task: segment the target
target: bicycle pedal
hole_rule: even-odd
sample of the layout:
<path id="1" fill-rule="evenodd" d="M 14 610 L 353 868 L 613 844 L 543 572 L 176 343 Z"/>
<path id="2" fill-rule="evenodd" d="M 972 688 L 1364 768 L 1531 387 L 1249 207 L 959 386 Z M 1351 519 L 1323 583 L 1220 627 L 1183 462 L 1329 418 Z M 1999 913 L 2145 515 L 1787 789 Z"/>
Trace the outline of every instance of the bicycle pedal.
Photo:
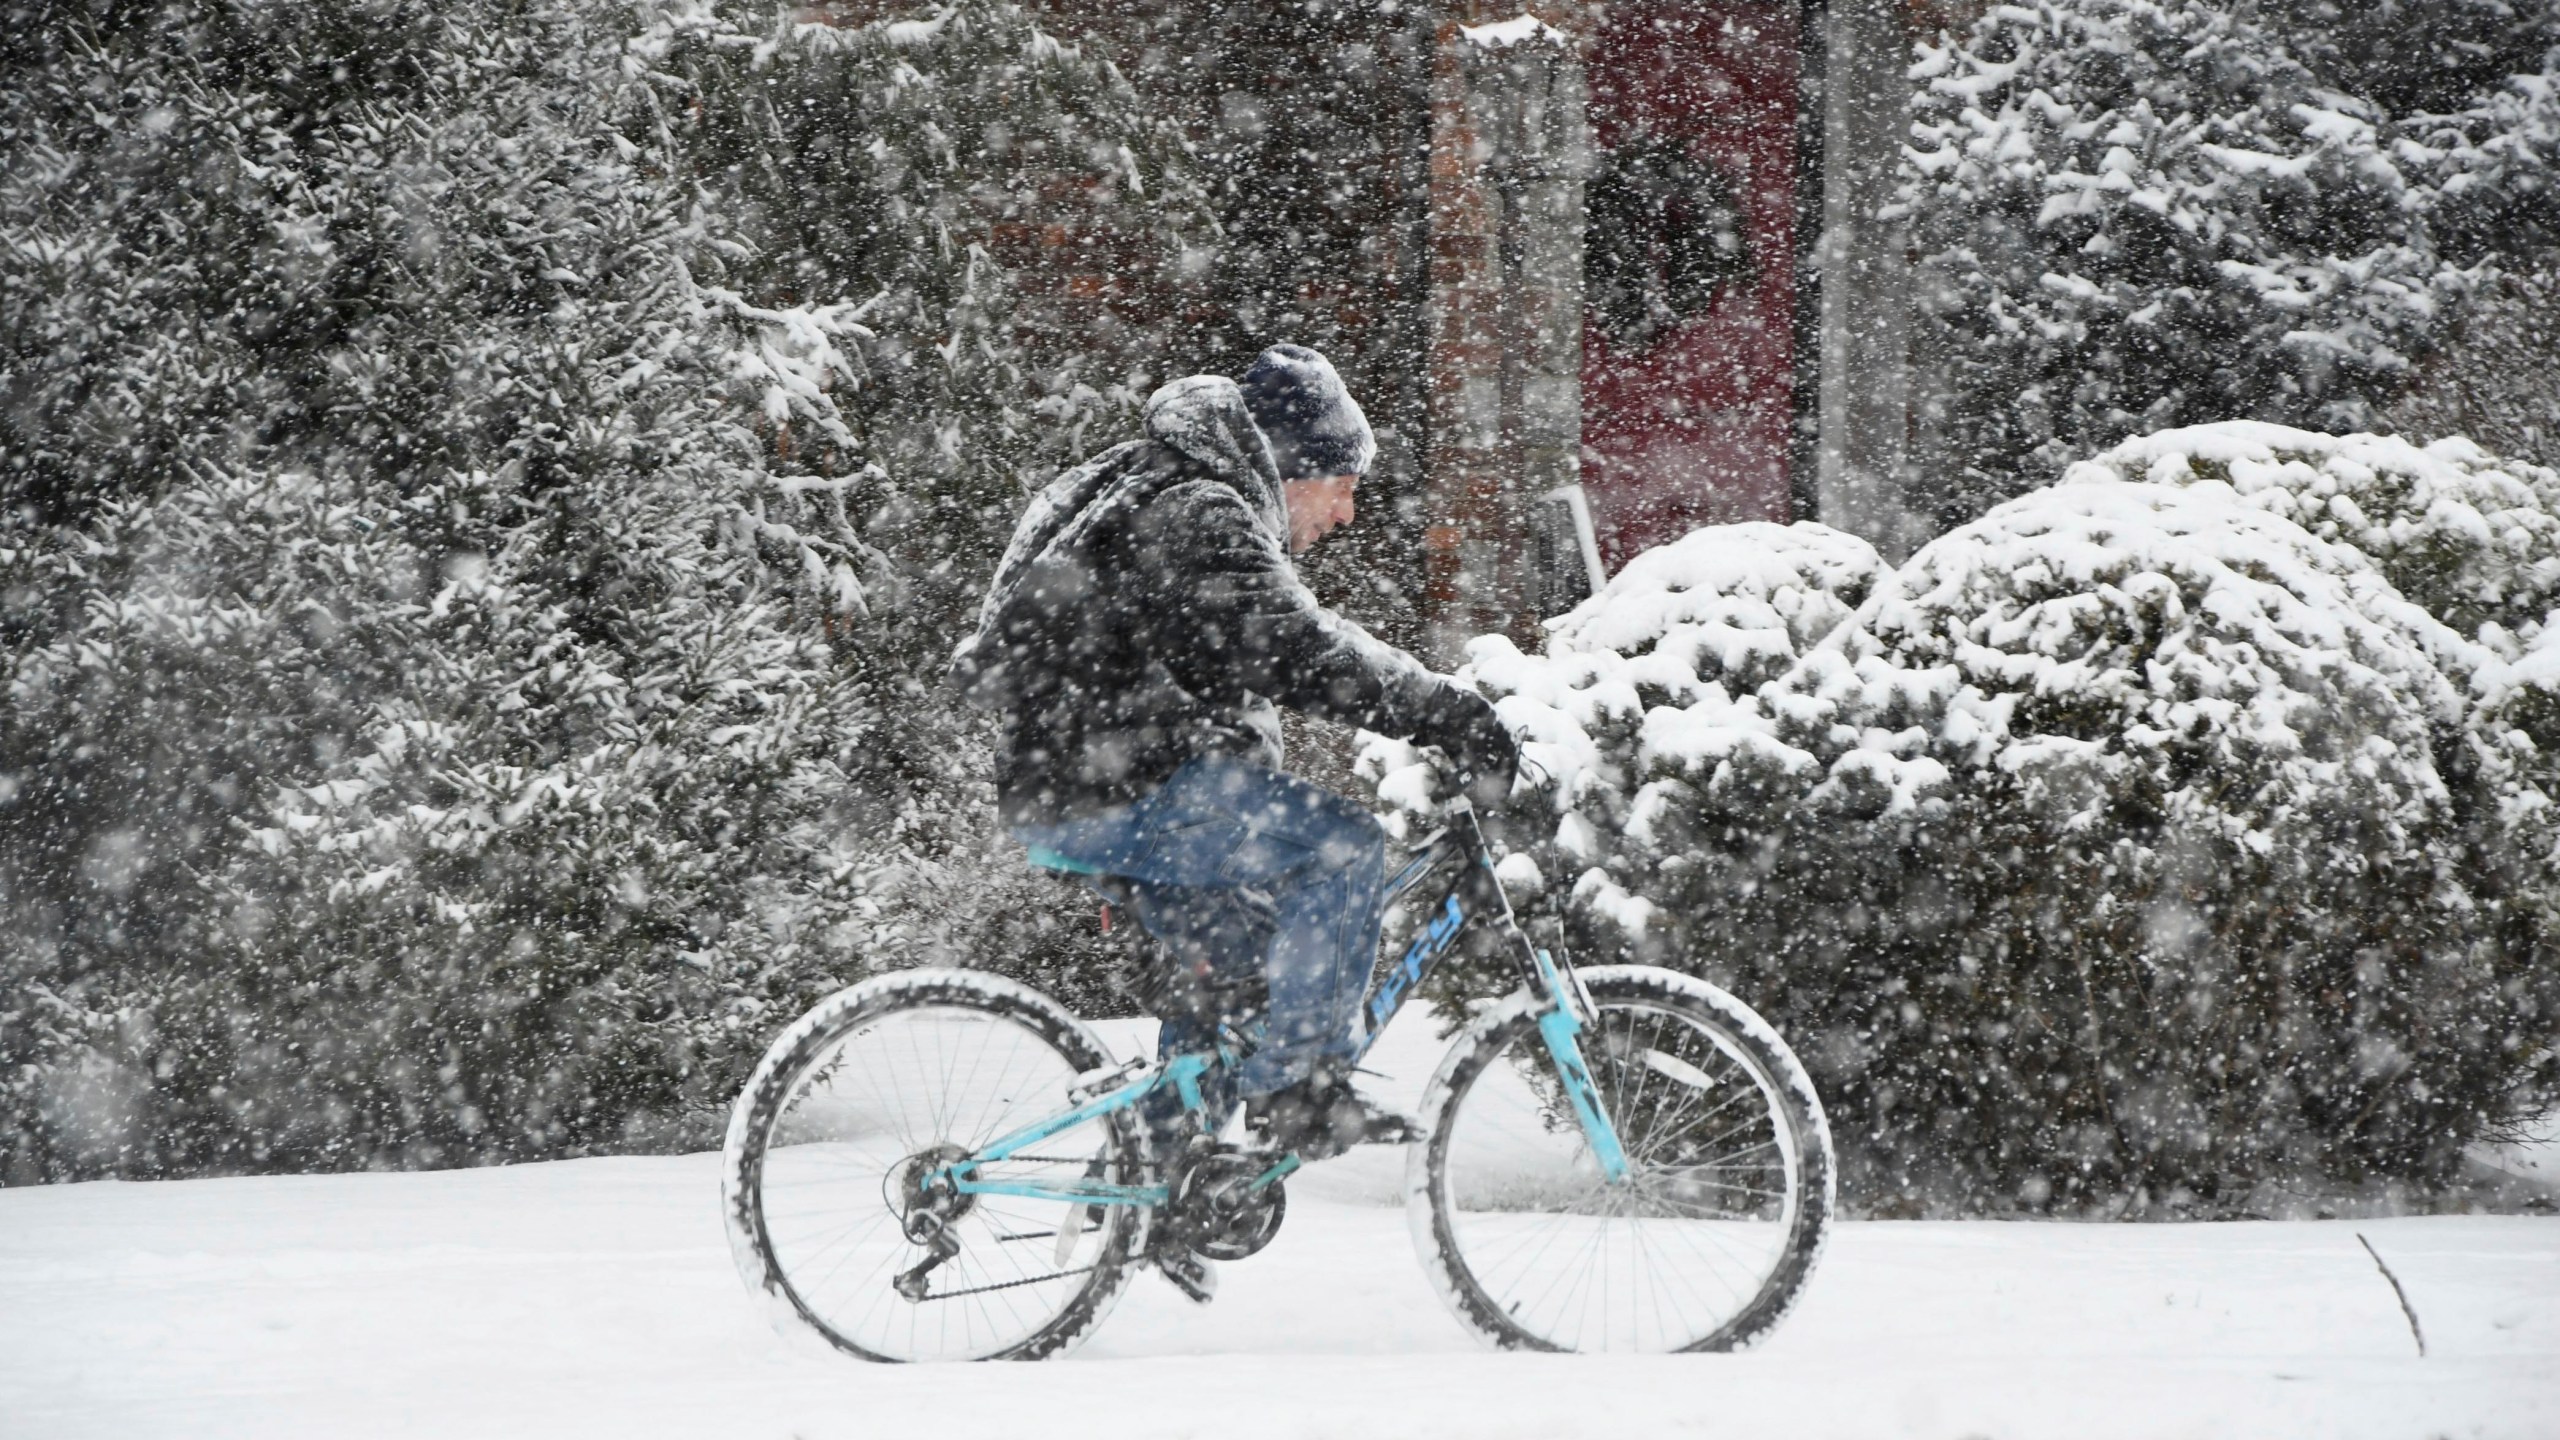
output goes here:
<path id="1" fill-rule="evenodd" d="M 1423 1131 L 1417 1123 L 1393 1112 L 1377 1111 L 1372 1113 L 1355 1145 L 1406 1145 L 1420 1142 L 1423 1138 Z"/>
<path id="2" fill-rule="evenodd" d="M 1217 1273 L 1213 1264 L 1186 1250 L 1153 1256 L 1153 1264 L 1158 1273 L 1180 1293 L 1195 1304 L 1206 1305 L 1214 1299 L 1217 1287 Z"/>

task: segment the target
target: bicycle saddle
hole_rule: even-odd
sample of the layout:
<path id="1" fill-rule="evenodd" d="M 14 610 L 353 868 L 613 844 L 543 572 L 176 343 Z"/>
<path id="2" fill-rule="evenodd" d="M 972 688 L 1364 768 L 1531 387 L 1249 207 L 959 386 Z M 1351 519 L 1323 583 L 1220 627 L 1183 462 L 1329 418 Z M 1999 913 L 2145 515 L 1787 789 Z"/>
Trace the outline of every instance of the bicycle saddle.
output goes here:
<path id="1" fill-rule="evenodd" d="M 1043 846 L 1033 845 L 1027 847 L 1029 863 L 1032 867 L 1070 876 L 1099 876 L 1107 873 L 1100 868 Z"/>
<path id="2" fill-rule="evenodd" d="M 1109 906 L 1134 913 L 1136 881 L 1047 848 L 1035 845 L 1027 847 L 1030 866 L 1064 882 L 1082 885 L 1100 895 Z M 1107 934 L 1113 928 L 1107 910 L 1102 927 Z"/>

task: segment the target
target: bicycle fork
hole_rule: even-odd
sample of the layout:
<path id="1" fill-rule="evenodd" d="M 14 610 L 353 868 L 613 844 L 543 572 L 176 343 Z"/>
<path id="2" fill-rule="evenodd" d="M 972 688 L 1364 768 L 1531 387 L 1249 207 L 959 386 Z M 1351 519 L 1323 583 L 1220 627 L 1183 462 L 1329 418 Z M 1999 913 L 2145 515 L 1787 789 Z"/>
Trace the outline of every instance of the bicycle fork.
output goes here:
<path id="1" fill-rule="evenodd" d="M 1578 1039 L 1585 1027 L 1584 1017 L 1592 1009 L 1577 980 L 1569 981 L 1544 950 L 1533 950 L 1538 977 L 1545 991 L 1547 1009 L 1538 1016 L 1538 1028 L 1564 1090 L 1605 1179 L 1612 1184 L 1626 1183 L 1631 1169 L 1621 1140 L 1603 1106 Z"/>

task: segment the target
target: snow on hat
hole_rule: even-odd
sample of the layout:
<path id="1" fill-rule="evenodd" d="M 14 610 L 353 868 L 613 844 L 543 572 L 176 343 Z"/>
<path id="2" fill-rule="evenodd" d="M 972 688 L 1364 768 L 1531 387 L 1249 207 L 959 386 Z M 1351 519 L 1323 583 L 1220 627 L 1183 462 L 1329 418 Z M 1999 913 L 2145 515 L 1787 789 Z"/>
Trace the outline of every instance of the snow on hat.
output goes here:
<path id="1" fill-rule="evenodd" d="M 1326 357 L 1307 347 L 1283 343 L 1265 350 L 1239 380 L 1248 409 L 1268 443 L 1281 478 L 1300 479 L 1367 472 L 1375 458 L 1376 444 L 1366 417 Z"/>

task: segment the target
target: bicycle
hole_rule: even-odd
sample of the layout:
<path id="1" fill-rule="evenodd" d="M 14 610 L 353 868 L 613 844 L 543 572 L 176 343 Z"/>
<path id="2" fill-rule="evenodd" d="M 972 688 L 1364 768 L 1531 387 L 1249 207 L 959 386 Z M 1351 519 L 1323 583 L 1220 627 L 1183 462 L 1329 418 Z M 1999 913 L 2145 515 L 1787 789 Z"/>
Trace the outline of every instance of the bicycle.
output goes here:
<path id="1" fill-rule="evenodd" d="M 784 1328 L 805 1327 L 847 1353 L 873 1360 L 1044 1358 L 1076 1344 L 1098 1325 L 1159 1237 L 1216 1260 L 1242 1259 L 1270 1243 L 1285 1213 L 1284 1181 L 1302 1158 L 1220 1140 L 1233 1109 L 1215 1080 L 1253 1048 L 1251 1025 L 1223 1024 L 1211 1049 L 1119 1064 L 1066 1009 L 1030 987 L 973 971 L 911 970 L 867 979 L 821 1002 L 776 1040 L 735 1103 L 724 1153 L 724 1210 L 739 1272 Z M 1454 1315 L 1494 1346 L 1540 1350 L 1719 1351 L 1750 1345 L 1784 1319 L 1816 1261 L 1833 1211 L 1833 1153 L 1819 1097 L 1796 1056 L 1749 1007 L 1711 984 L 1651 966 L 1576 969 L 1533 944 L 1515 918 L 1472 808 L 1456 800 L 1388 885 L 1398 899 L 1443 871 L 1450 879 L 1401 953 L 1371 984 L 1362 1008 L 1371 1042 L 1460 942 L 1510 953 L 1524 984 L 1467 1020 L 1431 1080 L 1407 1168 L 1408 1221 L 1428 1274 Z M 1179 1103 L 1187 1137 L 1160 1152 L 1135 1108 L 1169 1090 Z M 1114 893 L 1113 878 L 1037 852 L 1032 861 Z"/>

